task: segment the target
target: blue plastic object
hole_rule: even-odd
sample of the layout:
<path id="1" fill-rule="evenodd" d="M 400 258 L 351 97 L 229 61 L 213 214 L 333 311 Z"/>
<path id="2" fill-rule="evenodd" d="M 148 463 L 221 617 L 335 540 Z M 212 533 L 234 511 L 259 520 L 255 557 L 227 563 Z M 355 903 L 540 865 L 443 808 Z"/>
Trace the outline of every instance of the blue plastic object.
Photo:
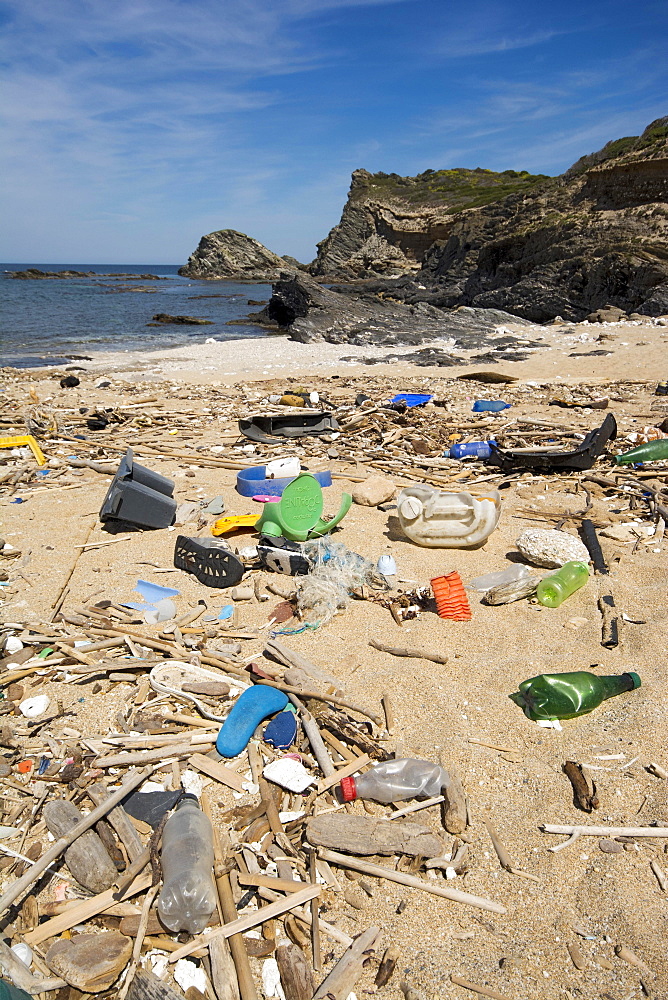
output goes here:
<path id="1" fill-rule="evenodd" d="M 237 474 L 236 491 L 243 496 L 254 497 L 258 495 L 271 496 L 281 496 L 284 490 L 296 477 L 266 479 L 266 465 L 242 470 Z M 332 485 L 331 472 L 327 471 L 312 474 L 321 487 L 327 487 Z"/>
<path id="2" fill-rule="evenodd" d="M 404 402 L 409 407 L 413 407 L 423 405 L 432 400 L 434 395 L 425 394 L 407 393 L 406 392 L 395 395 L 390 401 L 390 403 L 399 403 Z"/>
<path id="3" fill-rule="evenodd" d="M 138 580 L 135 590 L 139 592 L 146 602 L 151 603 L 164 599 L 180 595 L 180 591 L 176 589 L 162 586 L 148 581 Z"/>
<path id="4" fill-rule="evenodd" d="M 472 412 L 499 412 L 511 407 L 512 405 L 501 400 L 476 400 L 472 407 Z"/>
<path id="5" fill-rule="evenodd" d="M 451 446 L 448 453 L 448 457 L 455 459 L 462 459 L 468 457 L 473 457 L 483 459 L 489 458 L 491 454 L 490 442 L 486 441 L 476 441 L 467 443 L 458 443 Z"/>
<path id="6" fill-rule="evenodd" d="M 290 747 L 293 743 L 296 737 L 297 731 L 297 720 L 295 714 L 290 711 L 282 711 L 271 720 L 264 731 L 263 738 L 264 742 L 276 749 L 284 750 Z"/>
<path id="7" fill-rule="evenodd" d="M 243 691 L 233 706 L 218 735 L 216 742 L 216 749 L 221 756 L 229 758 L 236 757 L 245 749 L 257 726 L 267 717 L 284 709 L 289 699 L 285 693 L 265 685 L 257 685 Z"/>

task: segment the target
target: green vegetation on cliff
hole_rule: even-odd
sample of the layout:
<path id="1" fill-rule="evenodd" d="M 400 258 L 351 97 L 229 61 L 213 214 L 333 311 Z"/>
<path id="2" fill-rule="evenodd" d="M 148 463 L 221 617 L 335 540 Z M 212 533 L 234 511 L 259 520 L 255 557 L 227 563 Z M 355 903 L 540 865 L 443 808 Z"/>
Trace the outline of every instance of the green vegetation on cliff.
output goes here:
<path id="1" fill-rule="evenodd" d="M 372 174 L 365 171 L 357 171 L 351 194 L 353 198 L 400 202 L 415 209 L 425 206 L 443 206 L 458 212 L 467 209 L 480 207 L 502 199 L 511 194 L 527 192 L 552 179 L 545 174 L 534 175 L 524 171 L 509 170 L 497 172 L 481 168 L 455 168 L 438 170 L 427 170 L 415 177 L 403 177 L 395 173 L 387 174 L 383 172 Z"/>

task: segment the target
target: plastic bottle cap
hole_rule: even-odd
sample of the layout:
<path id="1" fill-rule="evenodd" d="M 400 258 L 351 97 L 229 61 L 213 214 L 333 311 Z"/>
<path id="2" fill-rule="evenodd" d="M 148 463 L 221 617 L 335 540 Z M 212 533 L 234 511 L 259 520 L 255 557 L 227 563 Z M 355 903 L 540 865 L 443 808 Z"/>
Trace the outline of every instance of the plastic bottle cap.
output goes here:
<path id="1" fill-rule="evenodd" d="M 419 516 L 423 509 L 423 504 L 418 498 L 412 497 L 408 497 L 401 503 L 401 512 L 406 519 L 413 519 Z"/>
<path id="2" fill-rule="evenodd" d="M 354 777 L 346 777 L 340 781 L 340 790 L 342 801 L 347 802 L 355 800 L 357 797 L 356 783 Z"/>
<path id="3" fill-rule="evenodd" d="M 641 679 L 639 675 L 635 672 L 627 672 L 627 675 L 632 679 L 633 685 L 633 689 L 638 689 L 641 685 Z"/>

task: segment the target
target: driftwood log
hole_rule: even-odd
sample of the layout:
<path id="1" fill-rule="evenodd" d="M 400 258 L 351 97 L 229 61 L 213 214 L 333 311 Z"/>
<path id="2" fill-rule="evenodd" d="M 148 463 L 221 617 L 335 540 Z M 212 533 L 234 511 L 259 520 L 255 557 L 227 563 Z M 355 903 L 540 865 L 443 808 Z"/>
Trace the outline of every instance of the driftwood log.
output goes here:
<path id="1" fill-rule="evenodd" d="M 364 964 L 367 959 L 373 952 L 380 933 L 380 927 L 371 927 L 357 938 L 334 967 L 313 996 L 313 1000 L 345 1000 L 353 989 L 363 972 Z"/>
<path id="2" fill-rule="evenodd" d="M 276 958 L 281 978 L 281 983 L 287 1000 L 312 1000 L 315 990 L 315 984 L 312 971 L 301 948 L 293 943 L 279 945 L 276 950 Z"/>
<path id="3" fill-rule="evenodd" d="M 329 814 L 309 818 L 306 829 L 309 842 L 320 847 L 332 848 L 356 855 L 375 855 L 388 856 L 396 854 L 404 854 L 409 856 L 430 858 L 443 854 L 445 847 L 443 840 L 422 824 L 410 822 L 391 822 L 387 820 L 346 814 Z"/>

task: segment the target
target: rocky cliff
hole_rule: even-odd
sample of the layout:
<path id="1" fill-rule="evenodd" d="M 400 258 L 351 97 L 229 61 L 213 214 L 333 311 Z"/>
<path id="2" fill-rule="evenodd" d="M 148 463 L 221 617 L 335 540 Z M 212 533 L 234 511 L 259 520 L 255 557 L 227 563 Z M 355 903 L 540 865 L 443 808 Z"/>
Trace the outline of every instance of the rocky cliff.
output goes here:
<path id="1" fill-rule="evenodd" d="M 466 208 L 450 221 L 448 236 L 436 241 L 425 253 L 421 270 L 377 288 L 409 304 L 424 302 L 443 308 L 460 305 L 501 309 L 534 321 L 546 321 L 558 315 L 570 320 L 581 320 L 594 311 L 611 304 L 628 313 L 656 315 L 668 313 L 668 117 L 652 122 L 642 135 L 609 142 L 600 152 L 582 158 L 562 176 L 534 184 L 532 188 L 479 208 Z"/>
<path id="2" fill-rule="evenodd" d="M 186 277 L 202 279 L 231 279 L 257 281 L 271 281 L 277 278 L 286 265 L 286 260 L 273 253 L 256 240 L 242 233 L 228 229 L 214 232 L 202 237 L 198 247 L 178 273 Z"/>
<path id="3" fill-rule="evenodd" d="M 389 277 L 418 271 L 425 253 L 434 241 L 448 239 L 458 213 L 496 201 L 513 192 L 527 192 L 546 179 L 543 175 L 531 175 L 526 172 L 507 171 L 500 173 L 478 169 L 428 170 L 416 177 L 402 177 L 396 174 L 372 173 L 362 169 L 354 171 L 348 198 L 339 223 L 318 246 L 318 254 L 310 269 L 313 275 L 342 280 L 351 280 L 381 275 Z"/>

